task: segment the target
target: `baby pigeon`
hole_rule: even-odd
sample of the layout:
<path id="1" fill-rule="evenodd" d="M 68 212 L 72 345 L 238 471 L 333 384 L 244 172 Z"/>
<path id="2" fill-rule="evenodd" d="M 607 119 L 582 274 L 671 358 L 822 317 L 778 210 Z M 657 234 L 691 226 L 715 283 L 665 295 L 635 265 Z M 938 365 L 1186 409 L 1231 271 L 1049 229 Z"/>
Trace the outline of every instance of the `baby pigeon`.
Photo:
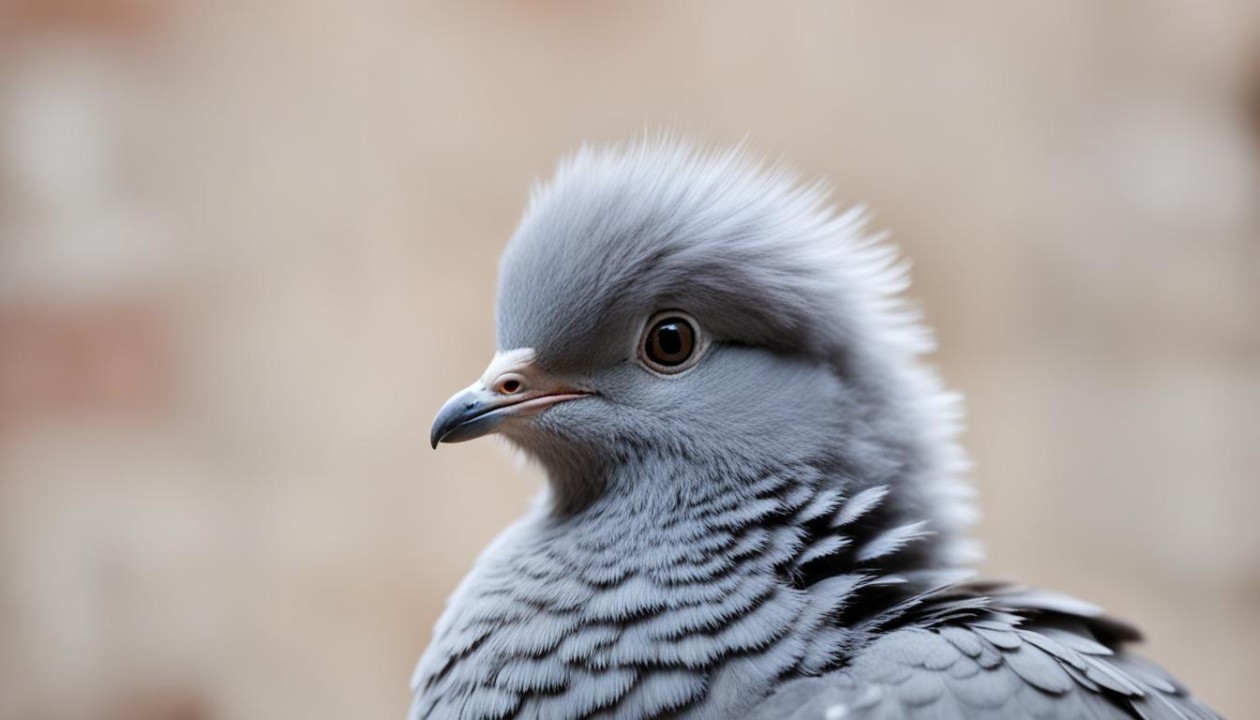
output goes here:
<path id="1" fill-rule="evenodd" d="M 492 543 L 454 594 L 414 675 L 411 718 L 689 718 L 832 719 L 848 718 L 1216 718 L 1163 670 L 1124 651 L 1137 631 L 1072 598 L 1002 583 L 972 581 L 965 567 L 975 552 L 961 535 L 972 515 L 967 488 L 957 479 L 966 461 L 955 441 L 959 402 L 919 360 L 933 341 L 899 297 L 908 282 L 892 248 L 863 232 L 862 212 L 832 213 L 822 190 L 750 159 L 740 150 L 709 154 L 677 141 L 645 140 L 616 148 L 579 150 L 537 191 L 500 264 L 496 355 L 480 378 L 442 407 L 431 430 L 433 446 L 498 433 L 543 467 L 549 483 L 531 510 Z"/>

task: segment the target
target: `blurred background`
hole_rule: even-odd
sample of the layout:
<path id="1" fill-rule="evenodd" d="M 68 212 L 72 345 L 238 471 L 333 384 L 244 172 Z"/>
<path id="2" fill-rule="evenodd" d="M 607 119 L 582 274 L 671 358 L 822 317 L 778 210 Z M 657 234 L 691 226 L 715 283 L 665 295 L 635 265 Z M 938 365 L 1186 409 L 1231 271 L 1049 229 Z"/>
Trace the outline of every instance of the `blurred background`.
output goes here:
<path id="1" fill-rule="evenodd" d="M 488 540 L 523 509 L 539 483 L 491 443 L 428 449 L 428 425 L 442 400 L 477 376 L 491 355 L 496 258 L 524 205 L 529 185 L 579 142 L 623 139 L 648 128 L 669 128 L 717 143 L 740 141 L 833 183 L 842 202 L 866 201 L 915 263 L 915 295 L 940 333 L 943 375 L 970 398 L 969 446 L 984 507 L 985 571 L 1082 595 L 1143 626 L 1151 639 L 1144 651 L 1176 672 L 1221 712 L 1244 718 L 1260 703 L 1260 234 L 1260 4 L 1250 0 L 885 3 L 482 3 L 111 0 L 7 0 L 0 5 L 0 718 L 19 720 L 151 720 L 403 718 L 408 678 L 444 599 Z"/>

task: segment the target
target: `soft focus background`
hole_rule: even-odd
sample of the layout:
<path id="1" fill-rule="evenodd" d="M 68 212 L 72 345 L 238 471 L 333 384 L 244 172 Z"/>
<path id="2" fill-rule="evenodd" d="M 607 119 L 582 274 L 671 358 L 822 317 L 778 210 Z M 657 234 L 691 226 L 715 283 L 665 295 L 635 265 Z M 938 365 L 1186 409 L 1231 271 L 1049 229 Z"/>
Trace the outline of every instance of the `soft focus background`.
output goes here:
<path id="1" fill-rule="evenodd" d="M 969 434 L 985 515 L 986 571 L 1079 594 L 1143 625 L 1152 639 L 1145 649 L 1226 714 L 1248 718 L 1260 702 L 1260 165 L 1260 5 L 1253 0 L 863 3 L 484 3 L 111 0 L 8 0 L 0 5 L 0 718 L 18 720 L 152 720 L 401 718 L 408 702 L 407 680 L 444 598 L 494 533 L 521 511 L 538 484 L 491 442 L 429 450 L 427 428 L 440 402 L 479 374 L 493 351 L 492 308 L 497 258 L 534 181 L 579 141 L 623 139 L 648 128 L 670 128 L 715 142 L 740 141 L 833 182 L 842 201 L 867 201 L 914 261 L 917 297 L 940 332 L 943 375 L 970 398 Z"/>

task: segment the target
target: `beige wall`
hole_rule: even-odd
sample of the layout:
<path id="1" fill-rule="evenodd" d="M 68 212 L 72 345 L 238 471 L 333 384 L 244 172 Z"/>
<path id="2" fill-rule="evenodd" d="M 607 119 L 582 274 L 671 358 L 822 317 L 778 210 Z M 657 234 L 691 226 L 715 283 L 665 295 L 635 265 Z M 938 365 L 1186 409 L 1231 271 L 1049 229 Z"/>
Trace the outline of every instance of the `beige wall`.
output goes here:
<path id="1" fill-rule="evenodd" d="M 1220 710 L 1244 718 L 1260 701 L 1260 482 L 1260 7 L 1248 0 L 1006 3 L 590 3 L 547 1 L 483 4 L 276 2 L 177 3 L 170 0 L 14 1 L 0 9 L 0 717 L 17 719 L 401 718 L 408 676 L 443 599 L 490 537 L 520 511 L 537 484 L 491 443 L 428 449 L 427 424 L 446 395 L 474 378 L 491 354 L 494 265 L 533 180 L 574 144 L 666 127 L 719 143 L 739 140 L 833 182 L 842 201 L 867 201 L 914 261 L 917 296 L 940 331 L 945 378 L 968 395 L 989 572 L 1075 592 L 1143 625 L 1153 639 L 1145 650 L 1183 676 Z"/>

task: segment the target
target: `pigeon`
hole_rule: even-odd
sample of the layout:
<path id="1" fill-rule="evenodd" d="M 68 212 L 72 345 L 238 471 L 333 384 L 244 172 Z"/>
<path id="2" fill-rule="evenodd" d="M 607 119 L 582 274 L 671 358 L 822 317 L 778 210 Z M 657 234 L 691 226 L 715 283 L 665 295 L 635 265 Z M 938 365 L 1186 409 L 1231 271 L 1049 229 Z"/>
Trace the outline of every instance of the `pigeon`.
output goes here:
<path id="1" fill-rule="evenodd" d="M 824 185 L 811 184 L 739 147 L 720 152 L 671 138 L 645 138 L 620 145 L 582 148 L 563 161 L 552 179 L 531 193 L 527 211 L 501 257 L 496 315 L 497 353 L 481 377 L 443 405 L 432 427 L 432 446 L 497 434 L 544 471 L 544 488 L 525 516 L 494 540 L 453 593 L 413 676 L 410 718 L 626 718 L 847 720 L 873 718 L 1218 718 L 1165 671 L 1125 650 L 1140 634 L 1089 604 L 1058 593 L 973 578 L 976 546 L 965 535 L 975 515 L 958 436 L 961 403 L 923 360 L 934 340 L 905 299 L 905 264 L 882 235 L 868 232 L 865 210 L 834 211 Z"/>

